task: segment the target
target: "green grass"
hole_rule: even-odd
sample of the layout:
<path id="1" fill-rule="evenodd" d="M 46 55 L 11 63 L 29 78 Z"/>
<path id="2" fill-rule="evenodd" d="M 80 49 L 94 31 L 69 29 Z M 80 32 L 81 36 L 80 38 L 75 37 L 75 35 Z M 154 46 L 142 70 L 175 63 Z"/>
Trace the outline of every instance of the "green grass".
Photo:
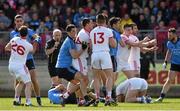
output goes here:
<path id="1" fill-rule="evenodd" d="M 34 98 L 33 97 L 32 102 L 35 106 L 34 107 L 18 106 L 13 106 L 12 104 L 13 98 L 0 98 L 0 110 L 18 110 L 16 111 L 25 110 L 30 110 L 28 111 L 37 110 L 43 111 L 42 110 L 75 110 L 108 110 L 157 110 L 170 110 L 168 111 L 176 110 L 180 110 L 180 104 L 179 106 L 180 100 L 180 99 L 176 99 L 168 98 L 163 101 L 163 103 L 155 103 L 149 104 L 131 103 L 119 103 L 118 106 L 114 107 L 105 107 L 101 102 L 98 107 L 91 107 L 93 106 L 87 107 L 77 107 L 77 105 L 69 104 L 68 104 L 64 107 L 59 106 L 61 105 L 56 105 L 50 104 L 48 99 L 46 98 L 42 98 L 43 106 L 41 107 L 36 106 L 36 102 Z M 24 99 L 21 101 L 25 101 Z"/>

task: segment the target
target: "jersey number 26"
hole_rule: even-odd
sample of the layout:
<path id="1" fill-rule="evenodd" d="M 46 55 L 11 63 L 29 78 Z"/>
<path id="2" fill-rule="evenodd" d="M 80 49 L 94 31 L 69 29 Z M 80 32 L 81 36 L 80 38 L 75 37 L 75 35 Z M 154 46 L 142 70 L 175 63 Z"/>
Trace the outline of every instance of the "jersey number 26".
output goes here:
<path id="1" fill-rule="evenodd" d="M 20 55 L 24 55 L 25 51 L 24 53 L 25 50 L 24 46 L 20 45 L 16 44 L 18 43 L 13 43 L 15 44 L 12 44 L 12 50 L 16 52 Z"/>

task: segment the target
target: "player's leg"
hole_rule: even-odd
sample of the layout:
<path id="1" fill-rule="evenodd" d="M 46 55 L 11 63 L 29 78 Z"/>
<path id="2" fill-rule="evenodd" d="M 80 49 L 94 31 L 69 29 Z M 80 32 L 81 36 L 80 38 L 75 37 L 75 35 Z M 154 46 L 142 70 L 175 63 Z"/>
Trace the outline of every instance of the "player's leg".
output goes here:
<path id="1" fill-rule="evenodd" d="M 112 63 L 111 59 L 110 54 L 105 52 L 104 54 L 103 52 L 104 58 L 101 58 L 101 67 L 105 73 L 107 79 L 106 80 L 106 93 L 107 91 L 105 106 L 110 105 L 112 105 L 110 104 L 115 102 L 113 101 L 111 96 L 112 94 L 112 88 L 114 84 L 114 78 L 113 74 Z"/>
<path id="2" fill-rule="evenodd" d="M 31 79 L 33 86 L 33 87 L 36 97 L 38 105 L 41 106 L 42 105 L 41 100 L 40 93 L 40 89 L 39 84 L 37 78 L 37 74 L 35 69 L 35 65 L 33 59 L 28 60 L 26 61 L 26 65 L 29 71 Z"/>
<path id="3" fill-rule="evenodd" d="M 60 81 L 58 75 L 56 73 L 56 69 L 54 65 L 52 63 L 51 65 L 49 64 L 48 68 L 49 74 L 51 78 L 51 88 L 53 88 L 59 84 L 60 84 Z"/>
<path id="4" fill-rule="evenodd" d="M 118 94 L 116 98 L 118 102 L 125 102 L 125 98 L 124 94 L 119 94 L 119 96 Z"/>
<path id="5" fill-rule="evenodd" d="M 21 81 L 16 80 L 19 81 L 16 83 L 18 83 L 15 88 L 15 98 L 13 99 L 15 99 L 13 103 L 13 105 L 21 105 L 21 102 L 20 97 L 22 89 L 24 85 L 25 84 Z"/>
<path id="6" fill-rule="evenodd" d="M 134 102 L 138 102 L 142 103 L 143 101 L 143 96 L 141 97 L 137 97 L 139 92 L 139 90 L 129 90 L 129 88 L 125 97 L 125 102 L 134 103 Z"/>
<path id="7" fill-rule="evenodd" d="M 174 80 L 176 76 L 177 72 L 178 71 L 174 71 L 170 70 L 168 73 L 168 77 L 164 85 L 163 86 L 160 97 L 156 100 L 154 101 L 157 102 L 162 102 L 162 101 L 164 98 L 166 94 L 170 88 L 171 84 Z"/>

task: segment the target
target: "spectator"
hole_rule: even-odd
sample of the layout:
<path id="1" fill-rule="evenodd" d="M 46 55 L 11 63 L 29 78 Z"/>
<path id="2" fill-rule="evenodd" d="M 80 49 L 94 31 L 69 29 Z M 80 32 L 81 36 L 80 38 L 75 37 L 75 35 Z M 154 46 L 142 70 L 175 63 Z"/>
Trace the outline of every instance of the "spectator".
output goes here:
<path id="1" fill-rule="evenodd" d="M 110 0 L 109 3 L 108 10 L 109 18 L 115 16 L 116 16 L 117 12 L 117 11 L 115 7 L 115 1 L 114 0 Z"/>
<path id="2" fill-rule="evenodd" d="M 41 34 L 45 33 L 45 28 L 48 28 L 44 25 L 46 24 L 42 21 L 41 21 L 39 26 L 36 31 L 37 33 L 37 34 L 41 35 Z"/>
<path id="3" fill-rule="evenodd" d="M 40 22 L 39 17 L 37 13 L 35 13 L 32 15 L 32 19 L 29 24 L 30 24 L 30 27 L 35 31 L 36 31 L 40 24 Z"/>
<path id="4" fill-rule="evenodd" d="M 3 10 L 5 14 L 9 19 L 13 20 L 15 15 L 16 15 L 16 11 L 11 8 L 10 5 L 6 2 L 4 3 L 3 4 Z"/>
<path id="5" fill-rule="evenodd" d="M 140 30 L 142 30 L 149 29 L 149 25 L 148 22 L 145 17 L 144 14 L 140 14 L 139 19 L 139 21 L 138 26 Z"/>
<path id="6" fill-rule="evenodd" d="M 47 7 L 44 2 L 45 1 L 40 1 L 39 6 L 38 10 L 39 8 L 39 13 L 38 14 L 41 20 L 43 20 L 46 15 L 48 15 L 48 11 Z"/>
<path id="7" fill-rule="evenodd" d="M 153 29 L 158 25 L 156 21 L 156 17 L 153 15 L 150 16 L 149 27 L 151 29 Z"/>
<path id="8" fill-rule="evenodd" d="M 10 26 L 12 21 L 5 15 L 4 14 L 4 13 L 1 9 L 0 11 L 0 23 L 2 24 L 3 22 L 4 27 L 7 28 Z"/>
<path id="9" fill-rule="evenodd" d="M 165 46 L 166 42 L 165 42 L 167 39 L 167 32 L 168 28 L 165 26 L 164 21 L 160 21 L 159 24 L 155 29 L 155 30 L 157 41 L 158 45 L 157 43 L 158 49 L 159 50 L 156 52 L 160 53 L 157 55 L 161 57 L 164 56 L 165 55 L 166 49 L 166 44 Z M 164 53 L 162 56 L 162 52 L 164 52 Z"/>
<path id="10" fill-rule="evenodd" d="M 129 24 L 133 23 L 133 22 L 129 16 L 128 14 L 125 14 L 121 21 L 119 23 L 119 28 L 121 29 L 119 29 L 121 33 L 123 32 L 123 28 L 125 24 Z"/>
<path id="11" fill-rule="evenodd" d="M 50 30 L 52 30 L 53 26 L 53 22 L 51 21 L 49 16 L 46 16 L 45 19 L 45 26 Z"/>
<path id="12" fill-rule="evenodd" d="M 87 17 L 87 14 L 84 13 L 84 9 L 81 7 L 79 7 L 78 12 L 76 12 L 73 18 L 73 23 L 78 27 L 80 27 L 80 24 L 83 18 Z"/>

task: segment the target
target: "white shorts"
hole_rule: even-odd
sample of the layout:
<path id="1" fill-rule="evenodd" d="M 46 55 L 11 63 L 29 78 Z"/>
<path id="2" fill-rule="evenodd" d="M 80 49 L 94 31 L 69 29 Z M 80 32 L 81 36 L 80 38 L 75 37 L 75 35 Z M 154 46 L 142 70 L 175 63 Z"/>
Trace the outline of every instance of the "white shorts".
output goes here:
<path id="1" fill-rule="evenodd" d="M 74 59 L 73 58 L 72 65 L 74 68 L 82 73 L 84 73 L 82 74 L 86 76 L 88 71 L 87 61 L 86 58 L 79 58 L 78 59 Z"/>
<path id="2" fill-rule="evenodd" d="M 140 73 L 140 60 L 135 60 L 133 61 L 128 61 L 129 65 L 130 65 L 130 69 L 133 70 L 138 70 Z"/>
<path id="3" fill-rule="evenodd" d="M 108 69 L 112 68 L 112 63 L 111 58 L 109 52 L 93 52 L 91 56 L 91 64 L 92 68 L 99 69 Z"/>
<path id="4" fill-rule="evenodd" d="M 29 72 L 26 66 L 21 64 L 22 65 L 16 64 L 9 64 L 9 71 L 11 75 L 16 77 L 16 79 L 24 82 L 25 83 L 31 82 L 31 80 Z"/>
<path id="5" fill-rule="evenodd" d="M 147 82 L 143 79 L 139 78 L 131 78 L 133 79 L 129 79 L 129 88 L 127 89 L 132 90 L 141 90 L 139 91 L 147 90 L 148 86 Z"/>
<path id="6" fill-rule="evenodd" d="M 117 63 L 117 72 L 124 71 L 132 70 L 130 68 L 129 62 L 128 64 L 128 61 L 118 60 Z"/>

